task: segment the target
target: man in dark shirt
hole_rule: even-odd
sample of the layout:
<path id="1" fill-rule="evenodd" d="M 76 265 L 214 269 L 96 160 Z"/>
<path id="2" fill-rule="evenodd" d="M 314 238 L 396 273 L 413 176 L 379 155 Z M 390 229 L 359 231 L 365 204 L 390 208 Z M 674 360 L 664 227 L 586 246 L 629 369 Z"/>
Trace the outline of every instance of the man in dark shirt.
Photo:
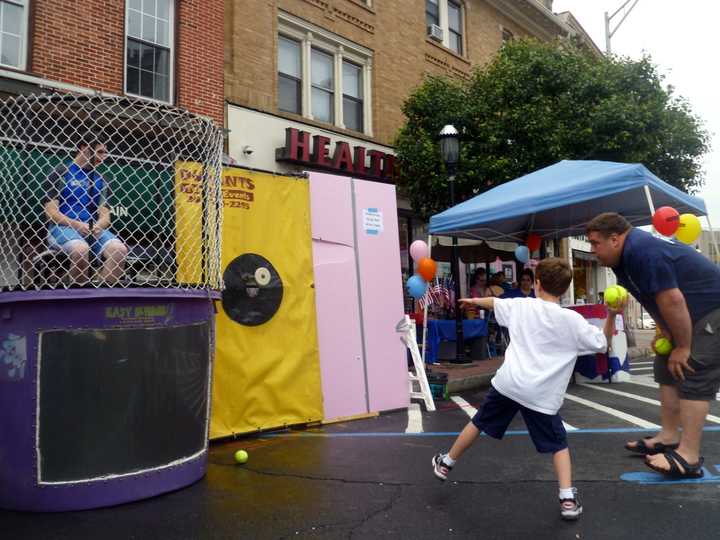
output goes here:
<path id="1" fill-rule="evenodd" d="M 81 142 L 74 160 L 60 165 L 49 174 L 46 183 L 46 194 L 45 212 L 50 224 L 48 232 L 48 241 L 51 247 L 65 251 L 71 260 L 70 277 L 74 283 L 83 284 L 88 280 L 89 252 L 104 259 L 104 264 L 99 276 L 103 281 L 111 284 L 117 281 L 123 274 L 127 250 L 125 244 L 109 231 L 111 216 L 108 201 L 110 194 L 109 183 L 95 170 L 108 154 L 105 145 L 99 142 Z"/>
<path id="2" fill-rule="evenodd" d="M 653 317 L 662 333 L 673 342 L 674 347 L 669 355 L 655 356 L 654 375 L 660 386 L 662 428 L 658 435 L 626 444 L 628 450 L 646 454 L 646 463 L 655 470 L 675 476 L 694 478 L 702 476 L 702 458 L 700 454 L 702 431 L 709 409 L 709 402 L 714 400 L 720 387 L 720 269 L 690 246 L 634 228 L 620 214 L 606 213 L 596 217 L 587 226 L 588 239 L 601 264 L 612 268 L 619 284 L 625 287 Z"/>

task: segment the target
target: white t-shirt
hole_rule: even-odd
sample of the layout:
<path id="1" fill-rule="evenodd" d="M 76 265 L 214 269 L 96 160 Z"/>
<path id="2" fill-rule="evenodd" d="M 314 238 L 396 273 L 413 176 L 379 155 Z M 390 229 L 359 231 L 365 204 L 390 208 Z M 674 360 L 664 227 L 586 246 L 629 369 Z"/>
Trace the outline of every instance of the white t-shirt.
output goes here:
<path id="1" fill-rule="evenodd" d="M 565 392 L 571 376 L 577 356 L 605 352 L 607 348 L 607 341 L 601 329 L 588 323 L 580 314 L 557 304 L 537 298 L 514 298 L 510 299 L 494 299 L 495 316 L 499 324 L 509 329 L 510 341 L 503 364 L 490 383 L 497 391 L 532 410 L 547 414 L 556 414 L 563 402 Z"/>

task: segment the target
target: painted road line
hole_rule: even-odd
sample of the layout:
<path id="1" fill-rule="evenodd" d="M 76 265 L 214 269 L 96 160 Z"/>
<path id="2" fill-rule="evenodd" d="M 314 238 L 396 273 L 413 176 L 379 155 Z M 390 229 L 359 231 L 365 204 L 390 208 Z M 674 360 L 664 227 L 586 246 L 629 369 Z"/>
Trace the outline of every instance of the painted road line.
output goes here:
<path id="1" fill-rule="evenodd" d="M 565 399 L 581 404 L 608 414 L 645 429 L 658 429 L 660 426 L 635 416 L 611 408 L 571 394 L 565 394 Z"/>
<path id="2" fill-rule="evenodd" d="M 453 395 L 451 397 L 452 401 L 456 403 L 470 418 L 474 417 L 477 412 L 477 409 L 473 407 L 466 401 L 460 396 Z"/>
<path id="3" fill-rule="evenodd" d="M 578 428 L 575 427 L 571 425 L 564 421 L 562 421 L 564 428 L 565 426 L 566 431 L 578 431 Z"/>
<path id="4" fill-rule="evenodd" d="M 648 362 L 632 362 L 630 365 L 631 368 L 637 366 L 641 366 L 652 365 L 655 363 L 652 361 Z"/>
<path id="5" fill-rule="evenodd" d="M 408 408 L 408 424 L 405 433 L 423 433 L 422 416 L 421 409 L 419 403 L 411 403 Z"/>
<path id="6" fill-rule="evenodd" d="M 330 433 L 318 432 L 298 432 L 264 433 L 256 438 L 262 439 L 277 438 L 299 439 L 304 438 L 376 438 L 415 437 L 456 437 L 460 434 L 459 430 L 451 432 L 429 432 L 415 433 L 393 432 L 334 432 Z M 653 428 L 640 428 L 636 427 L 616 428 L 581 428 L 572 432 L 572 435 L 615 434 L 644 433 L 652 433 L 657 431 L 658 425 Z M 528 430 L 508 430 L 503 436 L 528 436 Z M 702 432 L 720 433 L 720 426 L 705 426 Z"/>
<path id="7" fill-rule="evenodd" d="M 654 369 L 654 367 L 650 366 L 648 367 L 631 367 L 630 369 L 631 373 L 635 372 L 644 371 L 650 371 Z"/>
<path id="8" fill-rule="evenodd" d="M 581 386 L 592 388 L 599 391 L 610 393 L 616 395 L 633 399 L 646 403 L 658 406 L 661 406 L 661 401 L 634 394 L 617 390 L 604 387 L 585 384 L 581 384 Z M 720 424 L 720 417 L 708 414 L 706 419 L 711 422 Z"/>
<path id="9" fill-rule="evenodd" d="M 631 377 L 631 381 L 626 381 L 627 383 L 650 388 L 655 388 L 655 389 L 659 388 L 659 384 L 655 382 L 650 378 L 646 376 L 639 376 L 637 377 Z M 720 401 L 720 392 L 716 396 L 716 401 Z"/>

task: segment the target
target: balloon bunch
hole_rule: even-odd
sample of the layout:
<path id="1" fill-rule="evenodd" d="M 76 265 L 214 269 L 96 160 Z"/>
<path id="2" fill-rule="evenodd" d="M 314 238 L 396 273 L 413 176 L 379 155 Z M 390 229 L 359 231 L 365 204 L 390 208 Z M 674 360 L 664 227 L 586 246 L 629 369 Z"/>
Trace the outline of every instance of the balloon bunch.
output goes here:
<path id="1" fill-rule="evenodd" d="M 691 244 L 695 242 L 701 233 L 701 225 L 699 220 L 695 215 L 688 213 L 680 215 L 674 208 L 666 206 L 657 209 L 653 216 L 652 221 L 655 230 L 661 234 L 668 237 L 675 235 L 676 239 L 686 244 Z"/>
<path id="2" fill-rule="evenodd" d="M 528 263 L 531 254 L 539 249 L 542 241 L 542 237 L 535 233 L 530 233 L 527 238 L 526 245 L 520 245 L 515 250 L 515 257 L 520 263 Z"/>
<path id="3" fill-rule="evenodd" d="M 433 259 L 429 258 L 429 249 L 427 244 L 421 240 L 415 240 L 410 247 L 410 254 L 417 267 L 417 273 L 409 278 L 406 285 L 407 289 L 409 295 L 416 299 L 422 298 L 427 290 L 428 284 L 436 275 L 437 267 L 436 263 Z"/>

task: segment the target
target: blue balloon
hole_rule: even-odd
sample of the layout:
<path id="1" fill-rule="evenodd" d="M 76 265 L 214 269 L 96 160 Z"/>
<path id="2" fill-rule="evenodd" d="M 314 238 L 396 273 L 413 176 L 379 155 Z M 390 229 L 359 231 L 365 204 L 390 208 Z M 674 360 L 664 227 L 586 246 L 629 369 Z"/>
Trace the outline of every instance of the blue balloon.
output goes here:
<path id="1" fill-rule="evenodd" d="M 407 290 L 410 295 L 411 296 L 416 299 L 422 298 L 427 289 L 427 282 L 420 276 L 416 274 L 410 277 L 407 281 Z"/>
<path id="2" fill-rule="evenodd" d="M 521 245 L 516 248 L 514 253 L 517 260 L 522 263 L 527 263 L 529 259 L 529 250 L 527 246 Z"/>

